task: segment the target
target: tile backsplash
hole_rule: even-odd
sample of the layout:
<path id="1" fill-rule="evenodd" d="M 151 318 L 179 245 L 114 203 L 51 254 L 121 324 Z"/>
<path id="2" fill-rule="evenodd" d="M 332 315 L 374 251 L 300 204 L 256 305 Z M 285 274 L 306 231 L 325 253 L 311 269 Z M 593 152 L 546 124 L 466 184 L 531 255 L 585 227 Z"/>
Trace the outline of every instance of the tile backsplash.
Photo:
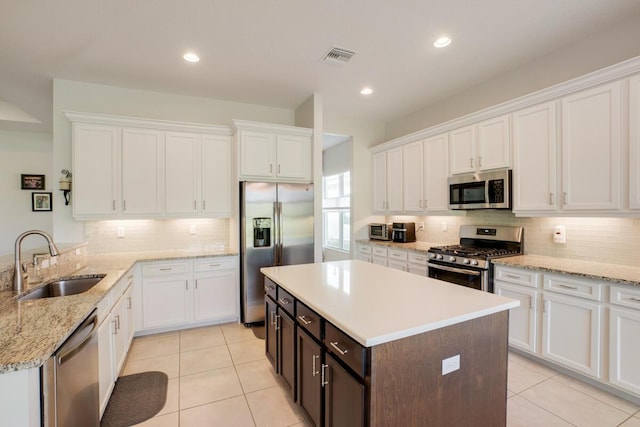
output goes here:
<path id="1" fill-rule="evenodd" d="M 86 221 L 85 226 L 85 238 L 89 245 L 89 255 L 115 253 L 182 249 L 187 250 L 211 250 L 228 248 L 230 243 L 229 219 L 196 218 L 198 219 L 134 220 Z"/>
<path id="2" fill-rule="evenodd" d="M 417 233 L 417 240 L 450 244 L 459 243 L 458 230 L 461 224 L 524 226 L 525 253 L 626 265 L 640 266 L 640 218 L 587 218 L 565 217 L 520 218 L 509 212 L 487 211 L 468 211 L 465 216 L 387 217 L 388 223 L 396 220 L 413 221 L 424 224 L 424 229 Z M 555 244 L 552 239 L 554 230 L 557 225 L 564 225 L 566 229 L 567 244 Z M 443 231 L 443 224 L 446 224 L 447 231 Z"/>

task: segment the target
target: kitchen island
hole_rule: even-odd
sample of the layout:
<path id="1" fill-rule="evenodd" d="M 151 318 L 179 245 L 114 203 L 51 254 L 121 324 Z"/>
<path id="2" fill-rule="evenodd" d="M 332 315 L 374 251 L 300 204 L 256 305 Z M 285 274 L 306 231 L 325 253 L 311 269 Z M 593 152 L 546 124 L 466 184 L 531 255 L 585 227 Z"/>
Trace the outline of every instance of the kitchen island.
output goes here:
<path id="1" fill-rule="evenodd" d="M 275 283 L 279 307 L 275 317 L 286 316 L 285 310 L 299 321 L 296 332 L 299 338 L 310 319 L 307 313 L 300 318 L 300 310 L 317 315 L 323 327 L 315 338 L 318 348 L 322 347 L 322 355 L 312 355 L 314 362 L 321 357 L 322 384 L 336 377 L 329 365 L 348 372 L 363 387 L 362 400 L 357 407 L 338 407 L 330 395 L 341 392 L 334 387 L 329 395 L 325 384 L 323 419 L 327 426 L 337 421 L 335 411 L 363 411 L 362 416 L 349 419 L 363 425 L 378 426 L 398 425 L 421 426 L 506 425 L 508 310 L 519 305 L 518 301 L 356 260 L 263 268 L 268 296 Z M 304 399 L 310 392 L 304 388 L 305 371 L 300 369 L 305 363 L 300 345 L 305 340 L 298 339 L 297 383 L 292 392 L 306 411 Z M 280 329 L 285 322 L 276 321 L 273 329 Z M 358 355 L 358 364 L 348 358 Z M 278 370 L 285 371 L 281 361 Z M 325 378 L 325 366 L 329 369 Z"/>

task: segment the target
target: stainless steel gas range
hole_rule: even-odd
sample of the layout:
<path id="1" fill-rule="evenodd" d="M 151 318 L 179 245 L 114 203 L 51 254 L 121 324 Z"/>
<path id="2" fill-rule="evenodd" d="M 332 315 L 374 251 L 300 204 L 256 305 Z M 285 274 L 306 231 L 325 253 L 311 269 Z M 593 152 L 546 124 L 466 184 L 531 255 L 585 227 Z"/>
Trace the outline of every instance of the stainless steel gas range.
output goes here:
<path id="1" fill-rule="evenodd" d="M 433 247 L 428 250 L 428 276 L 437 279 L 493 293 L 493 272 L 491 259 L 522 254 L 524 246 L 524 231 L 522 227 L 504 226 L 484 226 L 462 225 L 459 232 L 460 243 L 456 245 Z"/>

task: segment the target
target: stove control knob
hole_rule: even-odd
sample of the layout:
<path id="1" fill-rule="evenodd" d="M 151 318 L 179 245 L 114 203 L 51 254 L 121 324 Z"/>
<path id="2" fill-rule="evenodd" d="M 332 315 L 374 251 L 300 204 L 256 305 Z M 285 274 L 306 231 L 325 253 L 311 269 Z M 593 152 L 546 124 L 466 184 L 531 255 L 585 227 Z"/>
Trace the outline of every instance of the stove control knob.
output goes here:
<path id="1" fill-rule="evenodd" d="M 454 262 L 456 261 L 456 258 L 452 256 L 451 255 L 448 259 L 448 261 L 453 263 Z"/>
<path id="2" fill-rule="evenodd" d="M 470 264 L 470 260 L 468 259 L 463 259 L 462 262 L 464 264 Z"/>
<path id="3" fill-rule="evenodd" d="M 437 254 L 436 257 L 436 259 L 441 260 L 443 259 L 443 256 L 441 254 Z"/>
<path id="4" fill-rule="evenodd" d="M 472 260 L 471 263 L 473 265 L 478 265 L 478 261 L 476 260 Z"/>
<path id="5" fill-rule="evenodd" d="M 432 253 L 429 253 L 428 256 L 430 259 L 434 259 L 436 258 L 436 254 Z"/>

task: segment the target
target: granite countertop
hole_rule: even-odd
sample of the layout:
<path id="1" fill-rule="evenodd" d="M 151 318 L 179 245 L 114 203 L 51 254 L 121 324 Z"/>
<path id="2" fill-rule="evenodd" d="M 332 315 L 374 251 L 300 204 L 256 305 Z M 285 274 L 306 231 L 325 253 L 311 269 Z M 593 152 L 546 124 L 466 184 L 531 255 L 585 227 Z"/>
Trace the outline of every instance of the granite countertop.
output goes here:
<path id="1" fill-rule="evenodd" d="M 356 243 L 363 244 L 386 247 L 394 249 L 398 249 L 421 253 L 425 253 L 432 247 L 438 246 L 442 246 L 444 244 L 439 243 L 420 241 L 413 242 L 407 243 L 402 243 L 390 241 L 364 239 L 362 240 L 356 240 Z"/>
<path id="2" fill-rule="evenodd" d="M 90 313 L 113 286 L 138 262 L 230 256 L 236 256 L 237 252 L 229 250 L 209 251 L 182 251 L 178 250 L 134 253 L 94 255 L 87 257 L 87 266 L 70 275 L 74 277 L 107 274 L 99 283 L 88 291 L 77 295 L 33 300 L 17 301 L 14 291 L 0 291 L 0 373 L 32 368 L 41 366 L 71 334 Z M 44 284 L 26 285 L 26 293 Z"/>
<path id="3" fill-rule="evenodd" d="M 519 306 L 519 301 L 489 293 L 389 268 L 358 260 L 332 262 L 261 268 L 261 272 L 364 346 L 369 347 L 452 325 Z M 389 284 L 399 284 L 396 289 L 390 293 Z"/>
<path id="4" fill-rule="evenodd" d="M 537 255 L 522 255 L 518 256 L 502 258 L 492 260 L 493 264 L 529 269 L 540 270 L 555 273 L 562 273 L 602 281 L 640 287 L 640 267 L 613 264 L 553 257 Z"/>

